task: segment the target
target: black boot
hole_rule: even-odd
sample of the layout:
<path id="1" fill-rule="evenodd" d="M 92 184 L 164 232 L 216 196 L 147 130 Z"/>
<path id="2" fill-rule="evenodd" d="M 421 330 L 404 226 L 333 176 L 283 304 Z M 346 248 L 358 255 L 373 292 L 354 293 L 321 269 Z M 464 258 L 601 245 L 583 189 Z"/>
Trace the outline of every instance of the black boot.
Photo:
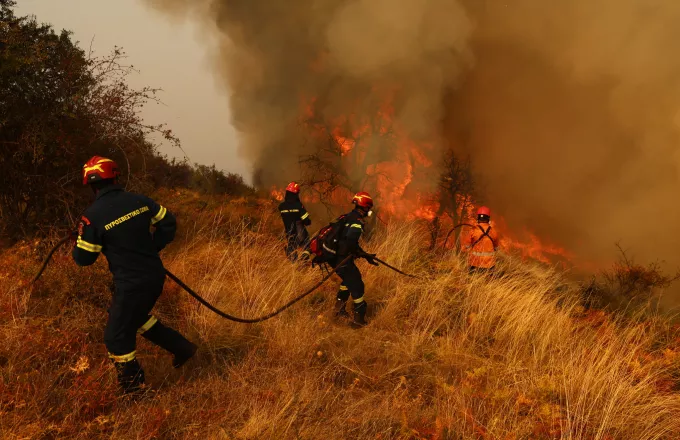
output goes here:
<path id="1" fill-rule="evenodd" d="M 175 355 L 172 362 L 173 368 L 179 368 L 186 363 L 189 359 L 193 357 L 197 350 L 197 346 L 186 339 L 178 332 L 171 328 L 164 326 L 159 320 L 148 330 L 141 335 L 146 339 Z"/>
<path id="2" fill-rule="evenodd" d="M 339 298 L 336 299 L 335 308 L 335 318 L 349 319 L 349 315 L 347 311 L 346 310 L 346 300 L 343 300 Z"/>
<path id="3" fill-rule="evenodd" d="M 365 315 L 367 310 L 367 304 L 365 300 L 359 303 L 354 303 L 353 318 L 352 326 L 357 327 L 362 327 L 368 324 L 365 319 Z"/>
<path id="4" fill-rule="evenodd" d="M 181 367 L 190 359 L 194 356 L 196 352 L 198 347 L 194 344 L 188 341 L 189 345 L 182 353 L 178 353 L 174 355 L 172 362 L 172 366 L 177 369 Z"/>
<path id="5" fill-rule="evenodd" d="M 136 358 L 131 361 L 125 362 L 113 362 L 117 371 L 119 384 L 124 394 L 136 394 L 141 392 L 145 383 L 145 375 L 143 370 Z"/>

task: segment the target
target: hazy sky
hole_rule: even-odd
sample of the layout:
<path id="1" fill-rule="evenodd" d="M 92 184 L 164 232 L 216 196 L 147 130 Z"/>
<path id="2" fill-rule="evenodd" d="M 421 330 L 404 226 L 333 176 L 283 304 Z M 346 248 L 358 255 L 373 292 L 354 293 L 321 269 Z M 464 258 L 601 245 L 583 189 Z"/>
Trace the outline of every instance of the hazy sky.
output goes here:
<path id="1" fill-rule="evenodd" d="M 149 104 L 144 113 L 145 121 L 153 124 L 165 122 L 182 141 L 182 146 L 192 161 L 209 165 L 213 163 L 219 168 L 242 174 L 250 182 L 249 166 L 237 156 L 237 136 L 230 122 L 227 94 L 222 85 L 215 81 L 208 56 L 210 36 L 207 32 L 200 32 L 195 22 L 170 22 L 166 16 L 152 10 L 137 0 L 19 0 L 16 9 L 17 15 L 36 15 L 38 21 L 52 24 L 57 30 L 66 29 L 71 30 L 83 49 L 88 49 L 94 36 L 93 49 L 100 55 L 106 54 L 116 45 L 123 48 L 129 56 L 128 61 L 141 72 L 128 78 L 133 87 L 151 86 L 163 88 L 160 97 L 165 105 Z M 183 157 L 182 151 L 165 145 L 163 152 L 173 156 Z"/>

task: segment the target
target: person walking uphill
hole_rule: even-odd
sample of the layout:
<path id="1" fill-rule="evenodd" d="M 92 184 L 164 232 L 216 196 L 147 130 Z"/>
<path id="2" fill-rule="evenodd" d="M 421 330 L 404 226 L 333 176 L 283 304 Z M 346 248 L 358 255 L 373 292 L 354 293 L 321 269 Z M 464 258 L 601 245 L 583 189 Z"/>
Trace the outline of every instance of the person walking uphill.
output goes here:
<path id="1" fill-rule="evenodd" d="M 299 198 L 300 187 L 296 182 L 292 182 L 287 186 L 284 201 L 279 205 L 279 209 L 282 219 L 287 240 L 286 254 L 291 261 L 295 262 L 298 258 L 297 249 L 303 249 L 299 257 L 303 260 L 308 260 L 311 255 L 309 251 L 309 246 L 310 238 L 306 227 L 311 225 L 311 218 Z"/>
<path id="2" fill-rule="evenodd" d="M 197 347 L 176 331 L 164 325 L 150 313 L 162 292 L 165 279 L 165 270 L 158 253 L 175 238 L 176 220 L 172 213 L 149 198 L 124 191 L 117 183 L 120 173 L 115 162 L 107 158 L 95 156 L 83 166 L 83 184 L 91 186 L 97 198 L 85 212 L 79 223 L 77 234 L 73 236 L 75 243 L 72 253 L 73 260 L 80 266 L 91 266 L 102 252 L 106 256 L 115 286 L 104 335 L 105 345 L 117 371 L 119 383 L 124 393 L 138 392 L 145 382 L 144 372 L 136 357 L 136 335 L 140 334 L 148 340 L 173 354 L 172 365 L 177 369 L 195 354 Z M 154 232 L 149 231 L 151 226 L 155 228 Z"/>
<path id="3" fill-rule="evenodd" d="M 356 206 L 351 212 L 340 217 L 331 224 L 332 235 L 326 238 L 322 246 L 324 256 L 323 260 L 328 262 L 333 268 L 337 268 L 337 273 L 342 281 L 337 296 L 335 307 L 335 316 L 339 318 L 349 318 L 346 308 L 346 304 L 351 294 L 353 301 L 353 317 L 352 326 L 361 327 L 367 324 L 365 317 L 367 309 L 367 303 L 364 298 L 364 292 L 365 288 L 361 273 L 352 258 L 341 266 L 337 266 L 349 255 L 360 258 L 365 258 L 369 264 L 379 266 L 373 259 L 376 255 L 367 253 L 359 246 L 359 240 L 362 234 L 365 222 L 365 217 L 371 215 L 373 204 L 371 196 L 365 192 L 359 192 L 353 198 L 352 203 Z M 337 246 L 331 245 L 333 241 Z"/>
<path id="4" fill-rule="evenodd" d="M 469 253 L 468 257 L 469 273 L 488 273 L 494 270 L 496 262 L 496 254 L 499 237 L 496 231 L 490 224 L 490 208 L 482 206 L 477 210 L 477 224 L 471 228 L 467 233 L 463 235 L 461 242 L 461 248 Z"/>

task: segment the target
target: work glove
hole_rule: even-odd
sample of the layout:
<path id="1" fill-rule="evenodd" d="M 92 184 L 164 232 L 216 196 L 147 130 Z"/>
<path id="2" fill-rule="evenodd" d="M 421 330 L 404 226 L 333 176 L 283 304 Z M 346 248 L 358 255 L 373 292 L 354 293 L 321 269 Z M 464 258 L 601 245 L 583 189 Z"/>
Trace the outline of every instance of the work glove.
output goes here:
<path id="1" fill-rule="evenodd" d="M 359 251 L 357 256 L 361 258 L 364 258 L 370 265 L 378 266 L 379 264 L 373 260 L 376 256 L 376 254 L 371 254 L 366 252 L 362 250 L 363 251 Z"/>

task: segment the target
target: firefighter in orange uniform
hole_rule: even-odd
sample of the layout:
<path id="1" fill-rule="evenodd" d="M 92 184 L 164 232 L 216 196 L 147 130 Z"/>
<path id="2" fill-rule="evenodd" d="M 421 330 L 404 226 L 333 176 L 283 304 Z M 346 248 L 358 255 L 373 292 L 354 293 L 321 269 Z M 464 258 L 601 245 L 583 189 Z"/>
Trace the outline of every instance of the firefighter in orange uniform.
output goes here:
<path id="1" fill-rule="evenodd" d="M 490 223 L 490 208 L 483 206 L 478 209 L 477 214 L 477 224 L 467 230 L 461 240 L 461 246 L 463 251 L 468 252 L 469 273 L 487 273 L 493 271 L 496 263 L 496 253 L 498 245 L 499 236 Z"/>

